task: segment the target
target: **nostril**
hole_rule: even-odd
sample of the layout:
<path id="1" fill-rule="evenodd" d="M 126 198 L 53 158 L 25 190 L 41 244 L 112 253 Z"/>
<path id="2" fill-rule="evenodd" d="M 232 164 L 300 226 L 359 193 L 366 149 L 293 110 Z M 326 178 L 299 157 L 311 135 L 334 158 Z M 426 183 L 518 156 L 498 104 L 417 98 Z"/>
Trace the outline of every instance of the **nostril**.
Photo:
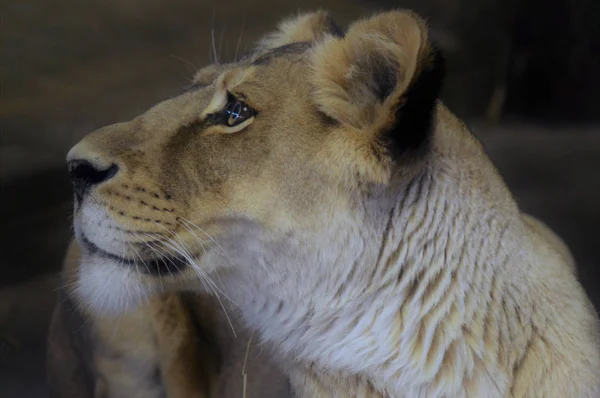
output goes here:
<path id="1" fill-rule="evenodd" d="M 110 179 L 118 172 L 119 168 L 116 164 L 113 164 L 107 168 L 102 168 L 97 166 L 86 160 L 72 160 L 68 162 L 68 169 L 69 175 L 72 181 L 74 190 L 77 197 L 81 199 L 87 190 L 92 186 L 101 183 Z"/>
<path id="2" fill-rule="evenodd" d="M 118 166 L 114 164 L 106 168 L 100 168 L 95 166 L 87 160 L 73 160 L 68 163 L 69 174 L 72 179 L 81 179 L 85 180 L 90 184 L 97 184 L 105 181 L 113 177 L 118 172 Z"/>

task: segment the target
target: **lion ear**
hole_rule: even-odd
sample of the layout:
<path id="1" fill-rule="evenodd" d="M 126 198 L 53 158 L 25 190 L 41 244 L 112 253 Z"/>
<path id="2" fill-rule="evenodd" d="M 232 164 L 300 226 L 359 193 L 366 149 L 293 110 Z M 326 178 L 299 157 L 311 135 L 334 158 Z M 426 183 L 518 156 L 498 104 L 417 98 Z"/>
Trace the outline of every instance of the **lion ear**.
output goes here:
<path id="1" fill-rule="evenodd" d="M 405 11 L 394 11 L 385 13 L 354 23 L 343 38 L 328 38 L 316 46 L 313 55 L 313 80 L 316 105 L 325 113 L 343 124 L 359 130 L 368 139 L 386 143 L 388 152 L 404 151 L 408 148 L 421 146 L 428 138 L 432 115 L 441 87 L 444 74 L 443 56 L 429 43 L 427 28 L 423 20 L 413 13 Z"/>
<path id="2" fill-rule="evenodd" d="M 273 32 L 268 34 L 260 40 L 258 47 L 259 52 L 266 51 L 279 47 L 298 42 L 312 42 L 317 41 L 328 35 L 339 37 L 343 37 L 343 30 L 333 21 L 328 12 L 320 10 L 315 12 L 302 14 L 282 21 L 278 24 L 277 29 Z"/>

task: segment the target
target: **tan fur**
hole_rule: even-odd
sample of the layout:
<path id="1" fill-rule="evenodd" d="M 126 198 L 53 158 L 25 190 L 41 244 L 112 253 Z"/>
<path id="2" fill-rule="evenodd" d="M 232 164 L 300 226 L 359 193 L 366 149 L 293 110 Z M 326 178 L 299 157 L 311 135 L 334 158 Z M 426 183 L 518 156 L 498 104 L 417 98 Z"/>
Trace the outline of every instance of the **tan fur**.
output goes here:
<path id="1" fill-rule="evenodd" d="M 159 104 L 132 121 L 110 126 L 91 134 L 69 152 L 68 160 L 87 160 L 100 169 L 118 164 L 118 174 L 90 191 L 75 213 L 75 234 L 90 249 L 85 252 L 74 291 L 80 303 L 95 314 L 115 314 L 161 292 L 191 289 L 216 292 L 239 310 L 244 321 L 274 353 L 299 397 L 481 397 L 597 397 L 600 393 L 600 329 L 598 317 L 572 271 L 572 260 L 561 241 L 530 216 L 523 216 L 497 172 L 472 134 L 440 101 L 428 103 L 426 78 L 436 72 L 437 58 L 423 21 L 411 12 L 394 11 L 353 23 L 344 37 L 331 36 L 322 12 L 287 22 L 264 41 L 254 57 L 199 72 L 197 84 L 184 94 Z M 228 92 L 257 110 L 257 115 L 236 128 L 205 122 L 227 105 Z M 170 268 L 158 276 L 144 270 L 147 261 L 168 255 L 184 259 L 187 266 Z M 423 124 L 405 123 L 431 105 L 432 131 L 414 131 Z M 413 147 L 400 145 L 417 134 L 429 135 Z M 316 40 L 308 48 L 294 41 Z M 121 265 L 113 256 L 131 260 Z"/>
<path id="2" fill-rule="evenodd" d="M 331 33 L 331 22 L 329 14 L 326 11 L 321 10 L 311 13 L 301 14 L 295 17 L 292 17 L 279 23 L 277 30 L 263 37 L 260 42 L 257 49 L 257 53 L 292 43 L 301 42 L 312 42 L 322 39 L 326 34 Z"/>
<path id="3" fill-rule="evenodd" d="M 563 256 L 564 260 L 572 267 L 575 272 L 577 271 L 576 262 L 571 252 L 567 246 L 558 235 L 539 219 L 527 214 L 522 214 L 523 221 L 532 229 L 532 233 L 541 235 L 542 239 L 546 241 Z"/>

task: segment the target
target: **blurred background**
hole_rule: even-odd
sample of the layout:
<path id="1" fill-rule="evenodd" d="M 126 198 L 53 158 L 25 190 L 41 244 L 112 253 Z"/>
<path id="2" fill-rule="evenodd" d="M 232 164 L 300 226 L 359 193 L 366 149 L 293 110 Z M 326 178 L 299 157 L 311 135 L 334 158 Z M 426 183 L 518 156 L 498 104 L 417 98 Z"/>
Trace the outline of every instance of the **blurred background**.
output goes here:
<path id="1" fill-rule="evenodd" d="M 565 239 L 578 261 L 580 280 L 600 309 L 600 211 L 600 2 L 596 0 L 324 0 L 320 1 L 228 0 L 213 1 L 195 0 L 0 0 L 1 79 L 0 120 L 0 389 L 2 397 L 45 397 L 44 366 L 45 335 L 57 288 L 57 275 L 70 233 L 71 196 L 64 159 L 69 148 L 89 132 L 104 125 L 131 118 L 187 85 L 196 68 L 211 62 L 212 36 L 221 62 L 233 59 L 240 39 L 240 53 L 248 51 L 263 34 L 273 29 L 277 21 L 294 13 L 325 7 L 341 25 L 374 11 L 396 7 L 411 8 L 429 19 L 433 37 L 448 56 L 448 78 L 442 97 L 451 109 L 470 124 L 505 178 L 523 210 L 541 218 Z"/>

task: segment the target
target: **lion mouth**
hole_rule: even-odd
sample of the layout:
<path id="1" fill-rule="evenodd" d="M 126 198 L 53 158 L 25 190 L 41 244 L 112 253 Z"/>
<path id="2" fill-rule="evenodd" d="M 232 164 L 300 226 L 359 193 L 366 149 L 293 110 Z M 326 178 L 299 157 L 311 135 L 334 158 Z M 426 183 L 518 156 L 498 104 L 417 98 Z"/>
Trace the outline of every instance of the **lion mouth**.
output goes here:
<path id="1" fill-rule="evenodd" d="M 81 234 L 80 240 L 84 247 L 88 250 L 90 254 L 94 254 L 114 261 L 123 265 L 136 267 L 141 272 L 153 276 L 170 276 L 182 272 L 185 268 L 189 266 L 189 261 L 182 256 L 173 255 L 169 256 L 150 258 L 144 258 L 134 259 L 122 257 L 113 253 L 108 252 L 100 248 L 88 239 L 85 235 Z"/>

